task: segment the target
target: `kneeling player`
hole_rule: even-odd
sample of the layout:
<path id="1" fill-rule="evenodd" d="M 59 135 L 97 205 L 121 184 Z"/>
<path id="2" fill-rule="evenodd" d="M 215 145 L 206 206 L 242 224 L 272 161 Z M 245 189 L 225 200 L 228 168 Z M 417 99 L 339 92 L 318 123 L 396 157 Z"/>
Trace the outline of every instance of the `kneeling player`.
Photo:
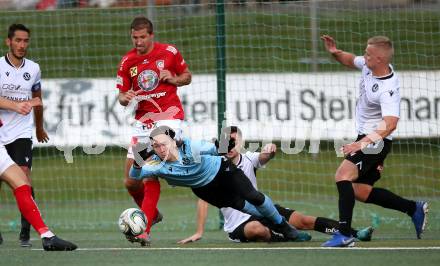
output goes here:
<path id="1" fill-rule="evenodd" d="M 67 251 L 74 250 L 78 247 L 76 245 L 67 241 L 60 239 L 51 232 L 42 220 L 40 212 L 31 194 L 31 189 L 30 184 L 25 174 L 18 165 L 14 163 L 8 154 L 4 146 L 0 144 L 0 180 L 6 182 L 12 189 L 17 202 L 18 207 L 21 213 L 40 235 L 42 239 L 43 248 L 48 251 Z M 33 105 L 29 102 L 23 102 L 17 103 L 0 97 L 0 108 L 11 110 L 24 115 L 29 113 L 31 110 Z M 0 134 L 3 132 L 0 126 Z"/>
<path id="2" fill-rule="evenodd" d="M 221 211 L 225 219 L 224 230 L 232 241 L 244 242 L 257 241 L 264 241 L 268 242 L 279 241 L 286 241 L 283 237 L 273 232 L 272 228 L 273 224 L 267 219 L 253 216 L 231 208 L 222 208 Z M 256 171 L 263 166 L 275 156 L 276 148 L 275 144 L 268 144 L 262 149 L 261 153 L 253 152 L 240 153 L 242 146 L 242 135 L 240 129 L 234 126 L 223 129 L 236 144 L 226 155 L 237 167 L 242 170 L 251 182 L 254 187 L 257 188 Z M 324 233 L 330 234 L 338 231 L 338 221 L 332 220 L 327 218 L 308 216 L 293 210 L 288 209 L 275 204 L 275 206 L 281 215 L 292 225 L 298 229 L 305 230 L 313 230 Z M 199 199 L 197 214 L 197 232 L 193 235 L 178 242 L 182 244 L 196 241 L 202 238 L 204 231 L 204 226 L 206 219 L 209 204 Z M 352 229 L 352 234 L 362 241 L 370 241 L 373 230 L 372 226 L 359 231 Z"/>

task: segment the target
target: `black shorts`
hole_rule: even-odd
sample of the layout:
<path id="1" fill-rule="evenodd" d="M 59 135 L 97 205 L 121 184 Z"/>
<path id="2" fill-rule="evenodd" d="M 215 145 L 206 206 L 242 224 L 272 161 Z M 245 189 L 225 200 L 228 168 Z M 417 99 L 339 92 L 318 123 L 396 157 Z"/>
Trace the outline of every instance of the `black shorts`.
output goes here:
<path id="1" fill-rule="evenodd" d="M 32 139 L 28 138 L 19 138 L 13 142 L 5 145 L 5 147 L 8 153 L 11 158 L 17 165 L 21 166 L 25 166 L 31 169 L 32 165 Z"/>
<path id="2" fill-rule="evenodd" d="M 380 179 L 384 161 L 388 153 L 391 151 L 392 141 L 387 139 L 382 139 L 384 140 L 368 149 L 369 150 L 359 151 L 352 155 L 348 155 L 344 158 L 352 162 L 357 166 L 358 170 L 358 178 L 352 182 L 357 183 L 367 184 L 372 186 Z M 359 135 L 356 141 L 362 139 L 366 135 Z"/>
<path id="3" fill-rule="evenodd" d="M 219 208 L 226 207 L 232 207 L 236 206 L 237 202 L 242 202 L 242 198 L 239 191 L 237 190 L 235 180 L 239 178 L 243 181 L 248 182 L 252 186 L 249 179 L 245 176 L 243 172 L 238 168 L 229 160 L 225 158 L 222 158 L 221 166 L 217 174 L 213 180 L 205 186 L 197 188 L 192 188 L 193 193 L 198 197 L 215 206 Z M 241 175 L 245 177 L 240 177 L 237 177 Z"/>
<path id="4" fill-rule="evenodd" d="M 267 227 L 271 230 L 273 231 L 275 229 L 275 225 L 268 219 L 263 217 L 251 216 L 250 215 L 249 219 L 240 224 L 239 226 L 235 228 L 233 232 L 229 233 L 228 234 L 230 240 L 236 242 L 252 242 L 246 238 L 244 230 L 245 226 L 250 222 L 256 221 L 260 222 L 263 226 Z M 275 206 L 279 212 L 286 220 L 287 221 L 289 221 L 290 217 L 294 212 L 295 210 L 288 209 L 275 204 Z"/>

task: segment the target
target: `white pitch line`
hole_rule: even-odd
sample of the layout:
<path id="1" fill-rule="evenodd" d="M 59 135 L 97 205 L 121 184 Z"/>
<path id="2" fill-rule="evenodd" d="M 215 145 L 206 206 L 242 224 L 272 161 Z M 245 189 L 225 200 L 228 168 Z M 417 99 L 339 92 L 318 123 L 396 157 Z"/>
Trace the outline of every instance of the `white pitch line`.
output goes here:
<path id="1" fill-rule="evenodd" d="M 141 250 L 146 251 L 150 250 L 159 251 L 171 251 L 175 250 L 184 251 L 200 251 L 204 250 L 215 251 L 231 251 L 235 250 L 240 251 L 247 250 L 251 251 L 256 250 L 380 250 L 397 250 L 440 250 L 440 246 L 433 246 L 431 247 L 360 247 L 338 248 L 316 247 L 265 247 L 243 248 L 220 248 L 222 247 L 214 248 L 216 247 L 210 248 L 209 247 L 203 248 L 182 248 L 178 247 L 174 248 L 156 248 L 152 247 L 136 248 L 82 248 L 76 249 L 79 251 L 122 251 Z M 43 249 L 30 249 L 36 251 L 43 251 Z"/>

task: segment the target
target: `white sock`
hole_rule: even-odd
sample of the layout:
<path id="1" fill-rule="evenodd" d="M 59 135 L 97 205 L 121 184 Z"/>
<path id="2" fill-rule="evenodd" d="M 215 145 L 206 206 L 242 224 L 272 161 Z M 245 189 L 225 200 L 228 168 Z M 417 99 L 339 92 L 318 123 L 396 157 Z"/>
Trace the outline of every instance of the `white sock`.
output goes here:
<path id="1" fill-rule="evenodd" d="M 49 238 L 55 236 L 49 229 L 48 231 L 40 235 L 42 236 L 39 237 L 44 238 Z"/>

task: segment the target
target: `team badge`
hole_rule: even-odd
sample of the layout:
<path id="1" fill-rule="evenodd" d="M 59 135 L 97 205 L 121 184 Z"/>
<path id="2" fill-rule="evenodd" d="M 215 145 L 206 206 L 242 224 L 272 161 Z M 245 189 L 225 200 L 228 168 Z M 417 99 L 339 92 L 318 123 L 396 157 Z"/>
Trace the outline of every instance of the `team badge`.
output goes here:
<path id="1" fill-rule="evenodd" d="M 159 82 L 159 80 L 158 76 L 156 72 L 151 70 L 143 70 L 138 76 L 138 84 L 141 89 L 145 91 L 149 91 L 154 90 L 157 86 Z"/>
<path id="2" fill-rule="evenodd" d="M 379 87 L 378 84 L 374 84 L 372 87 L 372 92 L 376 92 L 377 91 Z"/>
<path id="3" fill-rule="evenodd" d="M 23 75 L 23 78 L 27 81 L 29 81 L 31 77 L 31 75 L 27 72 L 26 71 Z"/>
<path id="4" fill-rule="evenodd" d="M 131 77 L 133 77 L 137 75 L 137 67 L 133 67 L 131 68 L 130 69 L 130 73 Z"/>
<path id="5" fill-rule="evenodd" d="M 9 72 L 6 72 L 6 75 L 9 76 Z"/>
<path id="6" fill-rule="evenodd" d="M 156 65 L 159 70 L 163 70 L 164 68 L 164 60 L 157 60 L 156 63 Z"/>
<path id="7" fill-rule="evenodd" d="M 187 165 L 191 164 L 191 159 L 187 157 L 183 157 L 182 159 L 182 163 L 183 165 Z"/>

